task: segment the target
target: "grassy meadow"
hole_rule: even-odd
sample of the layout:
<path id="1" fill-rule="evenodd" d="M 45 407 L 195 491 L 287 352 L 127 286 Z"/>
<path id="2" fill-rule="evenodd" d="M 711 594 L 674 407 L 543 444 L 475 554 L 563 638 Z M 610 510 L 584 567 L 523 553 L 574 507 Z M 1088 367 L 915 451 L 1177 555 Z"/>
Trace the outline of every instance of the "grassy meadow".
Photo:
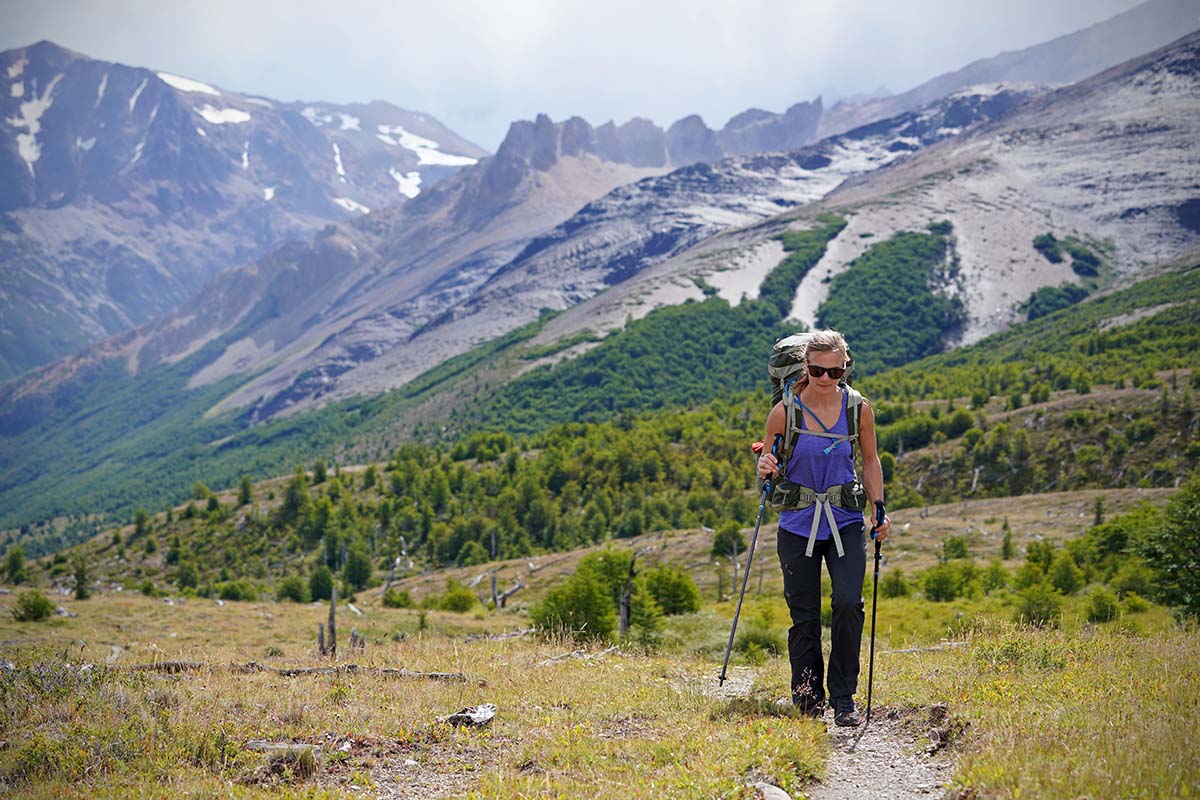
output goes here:
<path id="1" fill-rule="evenodd" d="M 527 607 L 577 563 L 582 551 L 501 565 L 501 588 L 522 571 L 527 585 L 503 610 L 465 612 L 385 608 L 374 589 L 339 607 L 339 655 L 335 663 L 316 653 L 316 627 L 327 619 L 328 605 L 154 598 L 127 591 L 53 600 L 71 615 L 18 623 L 9 612 L 17 595 L 0 595 L 0 693 L 0 789 L 5 797 L 648 797 L 753 797 L 749 784 L 762 779 L 803 798 L 824 775 L 832 749 L 825 722 L 797 718 L 774 701 L 787 695 L 786 621 L 771 524 L 762 532 L 739 629 L 761 645 L 737 651 L 724 689 L 716 681 L 736 597 L 731 576 L 703 552 L 712 535 L 697 530 L 650 534 L 616 545 L 637 548 L 647 564 L 660 560 L 688 565 L 705 598 L 700 612 L 667 618 L 654 647 L 586 644 L 523 633 L 530 626 Z M 946 789 L 960 797 L 1183 797 L 1200 793 L 1200 762 L 1188 740 L 1200 724 L 1200 632 L 1153 603 L 1127 604 L 1112 622 L 1088 623 L 1086 591 L 1065 598 L 1058 628 L 1033 629 L 1012 623 L 1016 594 L 1004 589 L 935 603 L 918 593 L 879 600 L 874 705 L 920 727 L 931 705 L 945 704 L 950 720 L 941 729 L 956 770 Z M 1007 518 L 1019 544 L 1078 535 L 1094 499 L 1081 493 L 976 501 L 899 512 L 885 573 L 933 564 L 940 539 L 966 530 L 974 556 L 991 558 L 1000 521 Z M 464 707 L 496 703 L 497 715 L 486 729 L 457 728 L 438 720 Z M 315 761 L 250 750 L 254 739 L 319 747 Z M 449 572 L 402 581 L 415 597 L 440 590 Z M 357 672 L 287 676 L 271 670 L 331 665 L 359 664 Z M 375 668 L 460 674 L 461 681 L 370 671 Z M 136 668 L 173 660 L 204 665 L 181 673 Z M 368 642 L 360 654 L 346 650 L 351 628 Z M 1140 499 L 1162 506 L 1169 492 L 1148 489 Z M 1104 502 L 1116 512 L 1123 502 L 1115 491 Z M 487 566 L 458 570 L 464 580 Z"/>

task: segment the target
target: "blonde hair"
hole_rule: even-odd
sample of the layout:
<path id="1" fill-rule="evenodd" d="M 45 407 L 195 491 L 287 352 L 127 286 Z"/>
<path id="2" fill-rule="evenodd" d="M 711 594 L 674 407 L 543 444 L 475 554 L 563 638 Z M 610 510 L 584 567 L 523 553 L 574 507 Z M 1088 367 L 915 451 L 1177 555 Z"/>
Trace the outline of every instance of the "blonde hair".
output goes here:
<path id="1" fill-rule="evenodd" d="M 804 356 L 806 362 L 811 354 L 819 352 L 842 352 L 846 362 L 852 361 L 849 348 L 843 334 L 833 329 L 821 329 L 813 332 L 810 337 L 806 346 Z"/>

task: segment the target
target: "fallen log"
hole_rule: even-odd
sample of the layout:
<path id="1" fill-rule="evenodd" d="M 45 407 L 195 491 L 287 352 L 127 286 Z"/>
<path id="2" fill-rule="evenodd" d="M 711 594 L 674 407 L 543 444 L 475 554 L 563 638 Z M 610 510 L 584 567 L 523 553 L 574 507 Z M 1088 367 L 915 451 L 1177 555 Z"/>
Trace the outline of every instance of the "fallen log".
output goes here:
<path id="1" fill-rule="evenodd" d="M 176 673 L 198 671 L 205 668 L 204 663 L 185 661 L 165 661 L 131 666 L 130 670 L 135 672 L 146 671 L 154 671 L 168 673 Z"/>
<path id="2" fill-rule="evenodd" d="M 466 682 L 466 676 L 462 673 L 422 672 L 399 668 L 365 667 L 354 664 L 345 664 L 325 667 L 303 668 L 283 668 L 269 667 L 253 661 L 242 665 L 234 664 L 229 666 L 232 671 L 245 674 L 269 672 L 285 677 L 344 675 L 375 675 L 394 678 L 416 678 L 452 682 Z"/>
<path id="3" fill-rule="evenodd" d="M 131 671 L 153 671 L 169 673 L 194 672 L 209 669 L 216 670 L 225 669 L 238 674 L 272 673 L 284 677 L 358 675 L 372 675 L 391 678 L 412 679 L 422 679 L 451 682 L 466 682 L 467 677 L 462 673 L 423 672 L 400 668 L 366 667 L 351 663 L 332 666 L 309 668 L 283 668 L 267 666 L 253 661 L 242 664 L 231 664 L 226 667 L 210 665 L 198 662 L 172 661 L 138 665 L 127 668 Z"/>

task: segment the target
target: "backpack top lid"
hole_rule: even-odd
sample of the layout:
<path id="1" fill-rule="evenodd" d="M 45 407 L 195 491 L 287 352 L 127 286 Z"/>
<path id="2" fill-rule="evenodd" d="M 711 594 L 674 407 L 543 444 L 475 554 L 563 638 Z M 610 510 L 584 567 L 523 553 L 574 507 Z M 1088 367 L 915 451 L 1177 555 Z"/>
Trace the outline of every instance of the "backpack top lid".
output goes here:
<path id="1" fill-rule="evenodd" d="M 803 375 L 805 368 L 804 355 L 812 333 L 805 332 L 791 335 L 778 340 L 773 347 L 768 362 L 768 369 L 772 385 L 772 407 L 782 400 L 785 385 L 791 380 L 797 379 Z"/>

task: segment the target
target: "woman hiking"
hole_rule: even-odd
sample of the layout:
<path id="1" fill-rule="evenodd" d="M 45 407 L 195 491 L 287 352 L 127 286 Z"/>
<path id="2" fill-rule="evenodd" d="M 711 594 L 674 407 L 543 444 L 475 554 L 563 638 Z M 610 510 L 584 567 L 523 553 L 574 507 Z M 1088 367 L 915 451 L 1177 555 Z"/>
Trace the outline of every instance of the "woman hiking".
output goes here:
<path id="1" fill-rule="evenodd" d="M 814 332 L 803 347 L 804 372 L 784 388 L 783 399 L 773 407 L 767 419 L 765 443 L 782 434 L 785 445 L 779 459 L 765 447 L 758 461 L 758 475 L 765 479 L 778 473 L 781 460 L 787 464 L 772 489 L 771 506 L 779 510 L 778 552 L 783 574 L 785 596 L 792 622 L 788 637 L 792 701 L 807 714 L 820 717 L 825 707 L 825 677 L 821 646 L 821 559 L 826 563 L 832 585 L 832 620 L 827 692 L 838 726 L 858 726 L 861 720 L 854 702 L 859 670 L 859 654 L 864 621 L 862 590 L 865 576 L 866 550 L 863 510 L 869 507 L 884 515 L 874 534 L 881 541 L 887 538 L 891 524 L 883 509 L 883 477 L 877 450 L 873 411 L 855 390 L 841 383 L 851 363 L 850 352 L 843 335 L 831 329 Z M 854 453 L 856 437 L 864 468 L 860 482 L 855 472 Z"/>

